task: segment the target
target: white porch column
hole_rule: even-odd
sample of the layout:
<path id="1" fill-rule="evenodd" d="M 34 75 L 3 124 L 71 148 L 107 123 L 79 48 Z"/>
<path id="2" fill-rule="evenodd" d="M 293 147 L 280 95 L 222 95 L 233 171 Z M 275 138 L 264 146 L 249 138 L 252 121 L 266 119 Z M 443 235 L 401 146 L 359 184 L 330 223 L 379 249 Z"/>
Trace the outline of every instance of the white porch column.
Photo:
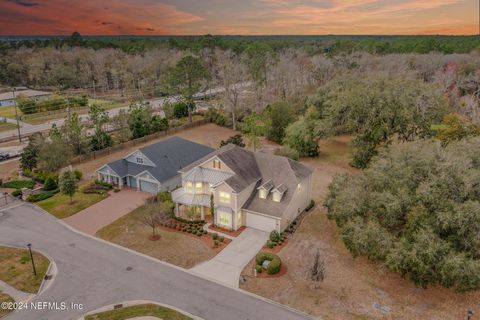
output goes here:
<path id="1" fill-rule="evenodd" d="M 205 218 L 205 210 L 204 206 L 201 206 L 201 213 L 200 211 L 201 215 L 201 220 L 204 220 Z"/>
<path id="2" fill-rule="evenodd" d="M 179 217 L 179 204 L 177 203 L 175 203 L 175 212 L 174 212 L 176 217 Z"/>
<path id="3" fill-rule="evenodd" d="M 233 230 L 237 230 L 238 226 L 237 228 L 237 212 L 233 211 L 232 212 L 232 226 Z"/>

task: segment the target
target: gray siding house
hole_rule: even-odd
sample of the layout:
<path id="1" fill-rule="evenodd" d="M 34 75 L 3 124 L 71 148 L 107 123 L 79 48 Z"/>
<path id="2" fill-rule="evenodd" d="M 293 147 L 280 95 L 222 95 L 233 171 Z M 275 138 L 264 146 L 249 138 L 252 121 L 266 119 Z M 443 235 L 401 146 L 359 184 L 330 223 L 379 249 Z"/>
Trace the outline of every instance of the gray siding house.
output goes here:
<path id="1" fill-rule="evenodd" d="M 16 92 L 16 96 L 22 95 L 22 96 L 33 99 L 37 101 L 48 98 L 52 95 L 50 92 L 38 91 L 36 90 L 26 89 L 24 90 L 17 90 Z M 13 92 L 9 91 L 10 92 L 0 93 L 0 107 L 6 106 L 10 106 L 14 105 L 15 101 L 14 97 Z"/>
<path id="2" fill-rule="evenodd" d="M 143 191 L 154 193 L 173 190 L 181 185 L 181 177 L 178 171 L 208 154 L 215 149 L 177 137 L 173 137 L 157 143 L 141 148 L 121 159 L 106 164 L 95 171 L 99 180 L 111 183 L 120 187 L 127 186 Z"/>

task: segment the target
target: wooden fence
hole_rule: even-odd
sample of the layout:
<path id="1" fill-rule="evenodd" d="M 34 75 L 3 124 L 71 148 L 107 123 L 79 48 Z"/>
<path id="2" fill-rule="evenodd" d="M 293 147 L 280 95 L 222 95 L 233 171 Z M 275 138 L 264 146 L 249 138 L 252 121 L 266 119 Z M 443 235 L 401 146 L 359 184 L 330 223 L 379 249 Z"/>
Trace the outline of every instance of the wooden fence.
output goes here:
<path id="1" fill-rule="evenodd" d="M 174 134 L 180 131 L 199 126 L 209 123 L 208 119 L 202 119 L 176 127 L 170 128 L 168 130 L 159 132 L 136 139 L 132 140 L 122 143 L 97 151 L 92 151 L 88 153 L 77 156 L 70 160 L 70 164 L 73 165 L 96 159 L 97 157 L 101 157 L 125 149 L 157 139 L 163 137 Z"/>

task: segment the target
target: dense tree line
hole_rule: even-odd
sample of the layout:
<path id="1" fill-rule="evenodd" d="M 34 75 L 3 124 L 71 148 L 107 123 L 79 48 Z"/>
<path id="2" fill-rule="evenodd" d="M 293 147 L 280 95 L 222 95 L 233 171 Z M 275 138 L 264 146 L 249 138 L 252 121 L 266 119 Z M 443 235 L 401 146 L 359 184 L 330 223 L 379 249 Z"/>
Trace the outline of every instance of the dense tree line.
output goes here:
<path id="1" fill-rule="evenodd" d="M 342 236 L 346 246 L 356 256 L 365 256 L 372 260 L 383 261 L 389 269 L 398 272 L 414 281 L 419 287 L 437 283 L 461 291 L 480 290 L 480 195 L 478 187 L 480 179 L 480 139 L 475 139 L 452 143 L 444 148 L 439 143 L 429 142 L 409 143 L 382 153 L 376 157 L 370 167 L 362 173 L 354 176 L 338 175 L 329 187 L 329 191 L 325 204 L 328 209 L 328 216 L 336 221 L 343 230 Z"/>

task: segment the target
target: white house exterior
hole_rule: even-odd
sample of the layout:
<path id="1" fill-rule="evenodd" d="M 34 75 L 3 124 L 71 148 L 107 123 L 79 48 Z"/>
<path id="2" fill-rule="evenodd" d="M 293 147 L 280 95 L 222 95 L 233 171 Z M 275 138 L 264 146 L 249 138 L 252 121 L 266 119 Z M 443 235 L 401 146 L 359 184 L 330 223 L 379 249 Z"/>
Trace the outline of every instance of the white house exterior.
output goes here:
<path id="1" fill-rule="evenodd" d="M 200 213 L 202 219 L 211 214 L 211 196 L 213 202 L 215 225 L 232 230 L 245 226 L 269 232 L 273 230 L 282 231 L 308 206 L 311 199 L 312 175 L 312 170 L 300 163 L 287 158 L 260 152 L 254 153 L 234 145 L 228 145 L 213 152 L 180 171 L 182 187 L 172 192 L 172 197 L 176 205 L 176 212 L 178 216 L 180 205 L 194 207 L 196 211 Z"/>
<path id="2" fill-rule="evenodd" d="M 49 92 L 40 91 L 28 89 L 24 89 L 26 90 L 19 90 L 15 92 L 16 96 L 22 95 L 28 98 L 34 99 L 38 101 L 50 97 L 52 94 Z M 15 101 L 14 96 L 12 91 L 8 91 L 10 92 L 0 93 L 0 107 L 6 106 L 10 106 L 14 105 Z"/>

